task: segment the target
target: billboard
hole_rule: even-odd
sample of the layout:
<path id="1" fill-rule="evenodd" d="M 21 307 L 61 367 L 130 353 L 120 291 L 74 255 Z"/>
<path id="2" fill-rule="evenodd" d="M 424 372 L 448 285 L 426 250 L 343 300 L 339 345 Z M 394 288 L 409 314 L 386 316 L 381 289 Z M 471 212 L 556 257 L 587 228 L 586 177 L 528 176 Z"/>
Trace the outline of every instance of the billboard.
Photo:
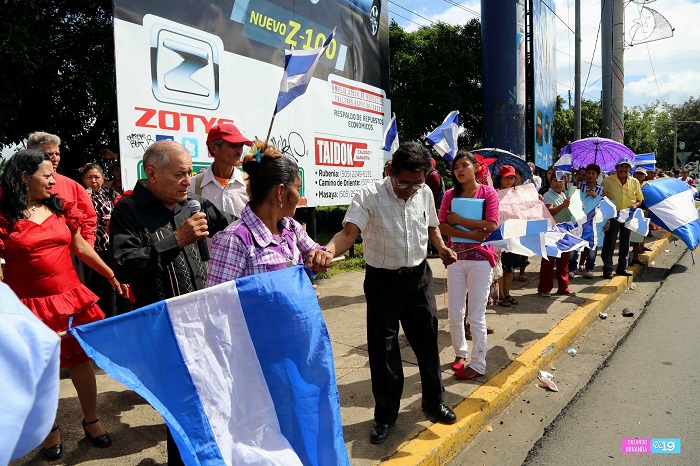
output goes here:
<path id="1" fill-rule="evenodd" d="M 485 147 L 493 147 L 506 150 L 524 158 L 526 141 L 525 106 L 526 93 L 525 46 L 525 0 L 483 0 L 481 4 L 482 70 L 482 85 L 484 108 L 484 134 L 483 143 Z"/>
<path id="2" fill-rule="evenodd" d="M 302 205 L 317 206 L 348 204 L 355 191 L 366 182 L 381 178 L 384 162 L 389 155 L 381 150 L 384 127 L 390 119 L 387 0 L 215 0 L 211 2 L 160 0 L 114 0 L 114 19 L 119 134 L 123 185 L 130 189 L 143 175 L 142 156 L 146 148 L 155 141 L 169 139 L 182 143 L 191 154 L 196 172 L 212 163 L 206 145 L 207 132 L 215 124 L 232 121 L 248 137 L 265 139 L 274 109 L 283 69 L 285 48 L 306 49 L 320 47 L 335 27 L 337 33 L 320 61 L 307 91 L 276 116 L 270 140 L 278 148 L 296 160 L 302 172 Z"/>
<path id="3" fill-rule="evenodd" d="M 553 127 L 554 111 L 556 103 L 556 75 L 555 52 L 556 39 L 555 16 L 555 3 L 551 0 L 537 0 L 532 3 L 531 17 L 532 25 L 532 53 L 534 80 L 534 106 L 532 115 L 534 127 L 529 130 L 534 132 L 534 162 L 537 167 L 546 169 L 553 164 Z"/>

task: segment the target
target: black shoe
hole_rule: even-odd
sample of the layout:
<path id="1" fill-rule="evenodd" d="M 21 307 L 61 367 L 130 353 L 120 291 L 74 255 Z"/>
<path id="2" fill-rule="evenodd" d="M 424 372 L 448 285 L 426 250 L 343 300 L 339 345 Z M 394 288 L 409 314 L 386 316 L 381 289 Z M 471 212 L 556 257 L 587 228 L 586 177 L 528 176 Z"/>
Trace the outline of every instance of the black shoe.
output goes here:
<path id="1" fill-rule="evenodd" d="M 446 424 L 453 424 L 457 421 L 457 417 L 455 413 L 448 407 L 444 405 L 441 401 L 440 403 L 431 405 L 424 403 L 422 405 L 422 409 L 427 418 L 431 421 Z"/>
<path id="2" fill-rule="evenodd" d="M 42 447 L 41 452 L 44 458 L 48 461 L 55 461 L 61 458 L 63 453 L 63 445 L 61 441 L 59 444 L 51 447 L 47 448 Z M 58 430 L 60 433 L 60 429 L 56 424 L 49 432 L 54 432 Z"/>
<path id="3" fill-rule="evenodd" d="M 628 277 L 633 276 L 633 273 L 628 271 L 627 269 L 623 269 L 625 270 L 617 271 L 616 270 L 616 275 L 620 276 L 624 276 Z"/>
<path id="4" fill-rule="evenodd" d="M 99 422 L 99 419 L 86 423 L 83 418 L 82 424 L 85 434 L 85 438 L 91 440 L 92 444 L 97 447 L 102 448 L 106 448 L 112 445 L 112 440 L 110 434 L 106 433 L 97 437 L 93 437 L 86 428 L 87 425 L 91 425 Z"/>
<path id="5" fill-rule="evenodd" d="M 603 273 L 603 278 L 606 279 L 612 279 L 613 277 L 612 271 L 608 270 L 605 270 Z"/>
<path id="6" fill-rule="evenodd" d="M 376 423 L 373 427 L 370 434 L 370 442 L 373 444 L 380 444 L 384 442 L 387 438 L 390 430 L 393 424 Z"/>

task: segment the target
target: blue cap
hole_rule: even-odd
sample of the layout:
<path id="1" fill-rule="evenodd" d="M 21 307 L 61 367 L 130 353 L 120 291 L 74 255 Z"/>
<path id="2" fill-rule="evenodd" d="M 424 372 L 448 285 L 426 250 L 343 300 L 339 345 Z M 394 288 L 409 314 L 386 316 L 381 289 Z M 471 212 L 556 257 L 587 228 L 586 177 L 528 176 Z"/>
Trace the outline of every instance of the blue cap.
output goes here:
<path id="1" fill-rule="evenodd" d="M 616 166 L 624 164 L 627 164 L 631 166 L 629 167 L 634 167 L 634 164 L 630 158 L 624 156 L 619 159 L 618 160 Z"/>

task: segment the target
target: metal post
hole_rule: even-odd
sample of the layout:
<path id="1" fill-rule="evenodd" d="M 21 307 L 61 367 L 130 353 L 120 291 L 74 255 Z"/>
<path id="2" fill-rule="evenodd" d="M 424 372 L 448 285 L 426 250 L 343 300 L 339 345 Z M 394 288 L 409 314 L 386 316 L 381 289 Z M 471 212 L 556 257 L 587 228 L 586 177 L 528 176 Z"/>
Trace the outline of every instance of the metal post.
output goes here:
<path id="1" fill-rule="evenodd" d="M 674 121 L 674 140 L 673 155 L 674 167 L 678 167 L 677 152 L 677 144 L 678 146 L 677 135 L 678 131 L 677 130 L 677 121 Z"/>
<path id="2" fill-rule="evenodd" d="M 575 97 L 574 120 L 574 141 L 581 139 L 581 101 L 582 97 L 581 82 L 581 7 L 581 0 L 576 0 L 575 3 Z"/>
<path id="3" fill-rule="evenodd" d="M 620 143 L 624 143 L 624 2 L 621 0 L 607 0 L 608 2 L 612 1 L 612 38 L 611 89 L 611 110 L 610 114 L 611 122 L 611 133 L 610 138 Z"/>
<path id="4" fill-rule="evenodd" d="M 602 136 L 606 138 L 611 138 L 612 118 L 612 15 L 612 4 L 613 0 L 601 0 L 602 4 L 601 21 L 601 51 L 602 59 L 601 63 L 602 73 L 602 78 L 601 82 L 602 88 Z"/>

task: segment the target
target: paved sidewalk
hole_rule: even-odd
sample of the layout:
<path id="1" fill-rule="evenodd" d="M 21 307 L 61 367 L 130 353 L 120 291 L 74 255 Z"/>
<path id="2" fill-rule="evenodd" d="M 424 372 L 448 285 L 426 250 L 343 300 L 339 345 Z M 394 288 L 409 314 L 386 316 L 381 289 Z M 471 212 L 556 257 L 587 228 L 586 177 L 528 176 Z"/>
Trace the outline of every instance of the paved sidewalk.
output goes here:
<path id="1" fill-rule="evenodd" d="M 632 281 L 624 277 L 603 280 L 599 257 L 595 279 L 574 278 L 570 288 L 578 294 L 574 297 L 539 298 L 537 292 L 540 257 L 532 257 L 526 272 L 527 281 L 523 283 L 515 279 L 512 294 L 520 303 L 510 307 L 491 306 L 487 310 L 487 323 L 495 329 L 495 335 L 489 335 L 486 377 L 478 381 L 460 381 L 453 376 L 450 365 L 454 358 L 448 330 L 445 285 L 446 271 L 438 259 L 431 259 L 439 320 L 439 343 L 445 389 L 445 402 L 457 410 L 460 420 L 455 426 L 435 425 L 425 420 L 420 408 L 420 381 L 415 358 L 404 336 L 400 336 L 405 375 L 404 391 L 399 419 L 385 444 L 370 445 L 369 434 L 373 421 L 373 402 L 366 345 L 365 304 L 363 289 L 364 272 L 351 272 L 317 282 L 321 296 L 320 301 L 333 345 L 346 446 L 353 465 L 370 465 L 385 460 L 402 464 L 442 464 L 467 443 L 484 425 L 487 420 L 517 394 L 523 385 L 531 383 L 539 366 L 554 358 L 598 313 L 598 308 L 603 309 Z M 98 404 L 104 424 L 114 437 L 114 446 L 101 450 L 91 447 L 83 438 L 80 410 L 75 392 L 66 374 L 62 378 L 58 421 L 62 428 L 65 450 L 63 461 L 52 464 L 119 465 L 166 465 L 165 429 L 162 419 L 145 401 L 98 370 Z M 646 242 L 655 250 L 643 258 L 650 261 L 666 248 L 668 235 L 656 230 L 654 239 Z M 11 465 L 45 464 L 37 450 Z"/>

